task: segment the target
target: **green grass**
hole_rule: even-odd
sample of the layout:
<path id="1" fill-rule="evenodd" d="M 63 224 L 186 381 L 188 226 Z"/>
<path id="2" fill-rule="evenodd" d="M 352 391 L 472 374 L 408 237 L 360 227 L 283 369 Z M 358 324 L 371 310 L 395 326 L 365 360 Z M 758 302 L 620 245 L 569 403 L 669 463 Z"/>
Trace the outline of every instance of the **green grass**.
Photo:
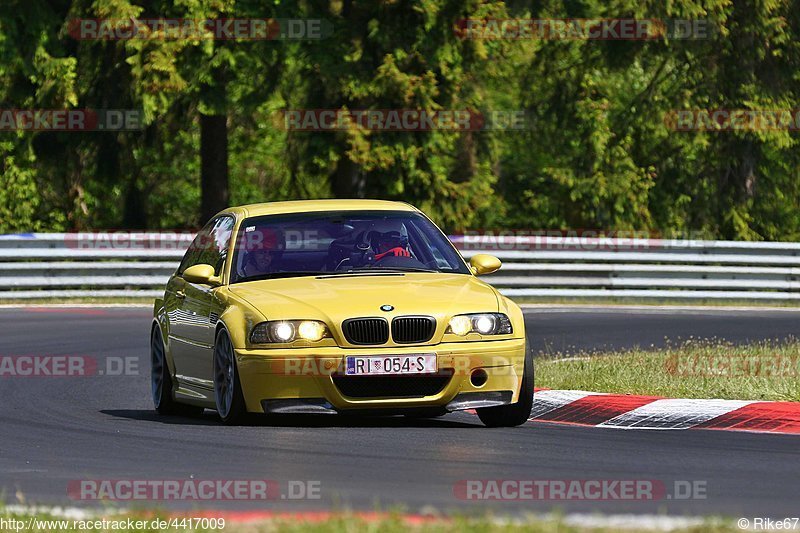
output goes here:
<path id="1" fill-rule="evenodd" d="M 694 341 L 690 339 L 678 345 L 668 345 L 666 349 L 652 350 L 636 349 L 624 352 L 608 353 L 604 352 L 580 353 L 563 358 L 557 353 L 548 353 L 536 361 L 536 386 L 554 389 L 568 389 L 628 394 L 662 396 L 676 398 L 713 398 L 755 400 L 800 401 L 800 341 L 793 339 L 786 342 L 771 341 L 742 346 L 715 341 Z"/>
<path id="2" fill-rule="evenodd" d="M 153 519 L 171 520 L 168 515 L 155 513 L 134 513 L 130 514 L 109 514 L 92 518 L 87 521 L 108 520 L 106 527 L 92 527 L 91 531 L 142 532 L 184 532 L 188 531 L 226 533 L 303 533 L 307 532 L 334 533 L 405 533 L 409 531 L 423 533 L 469 533 L 473 532 L 504 533 L 530 532 L 537 533 L 580 533 L 584 532 L 603 533 L 617 530 L 609 528 L 577 527 L 569 524 L 557 516 L 548 517 L 532 516 L 513 518 L 500 518 L 489 515 L 477 518 L 458 517 L 454 518 L 434 518 L 420 522 L 408 522 L 400 513 L 391 513 L 367 520 L 355 515 L 343 513 L 327 519 L 308 521 L 295 517 L 278 518 L 255 523 L 237 524 L 226 522 L 223 529 L 190 529 L 179 527 L 154 527 Z M 75 533 L 88 531 L 69 519 L 43 513 L 31 514 L 16 514 L 0 509 L 0 532 L 27 533 Z M 738 531 L 733 522 L 709 517 L 703 524 L 674 531 L 724 533 Z M 19 520 L 27 524 L 32 517 L 38 521 L 38 525 L 20 530 L 10 527 L 9 519 Z M 129 517 L 143 522 L 143 526 L 130 528 L 125 523 L 122 528 L 111 524 L 114 519 L 120 524 Z M 46 521 L 67 521 L 66 528 L 59 524 Z M 637 529 L 625 529 L 633 533 Z"/>

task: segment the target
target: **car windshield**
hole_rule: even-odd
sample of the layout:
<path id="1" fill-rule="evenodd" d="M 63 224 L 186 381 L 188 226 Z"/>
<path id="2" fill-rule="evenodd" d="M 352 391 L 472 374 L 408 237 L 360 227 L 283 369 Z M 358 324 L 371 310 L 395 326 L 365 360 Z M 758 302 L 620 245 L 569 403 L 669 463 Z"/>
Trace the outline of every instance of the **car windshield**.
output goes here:
<path id="1" fill-rule="evenodd" d="M 440 272 L 470 274 L 460 255 L 436 226 L 420 213 L 401 211 L 344 211 L 262 216 L 248 218 L 241 224 L 234 252 L 231 283 L 296 276 L 410 272 Z"/>

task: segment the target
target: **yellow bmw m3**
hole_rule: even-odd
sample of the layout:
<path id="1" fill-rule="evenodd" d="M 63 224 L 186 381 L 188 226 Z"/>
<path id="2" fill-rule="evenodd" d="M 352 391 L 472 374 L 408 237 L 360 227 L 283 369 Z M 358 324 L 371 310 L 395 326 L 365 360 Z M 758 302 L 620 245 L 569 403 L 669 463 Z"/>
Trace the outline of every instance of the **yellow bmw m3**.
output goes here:
<path id="1" fill-rule="evenodd" d="M 191 414 L 214 408 L 224 423 L 235 423 L 246 413 L 367 413 L 433 417 L 457 410 L 475 409 L 486 426 L 517 426 L 527 421 L 532 406 L 534 369 L 520 308 L 476 276 L 498 270 L 501 261 L 489 255 L 476 255 L 467 264 L 445 235 L 419 210 L 405 203 L 373 200 L 316 200 L 268 203 L 231 208 L 219 213 L 199 232 L 166 287 L 164 297 L 155 301 L 151 333 L 152 397 L 158 414 Z"/>

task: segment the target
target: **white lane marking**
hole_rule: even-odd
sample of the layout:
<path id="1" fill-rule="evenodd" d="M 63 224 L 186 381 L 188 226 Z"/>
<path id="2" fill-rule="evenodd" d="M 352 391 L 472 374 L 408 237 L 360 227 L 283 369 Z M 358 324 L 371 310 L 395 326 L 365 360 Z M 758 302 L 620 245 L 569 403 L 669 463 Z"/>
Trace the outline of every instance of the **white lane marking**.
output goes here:
<path id="1" fill-rule="evenodd" d="M 599 395 L 604 395 L 604 393 L 570 390 L 542 390 L 534 392 L 534 400 L 529 420 L 540 417 L 554 410 L 574 402 L 588 396 Z"/>
<path id="2" fill-rule="evenodd" d="M 688 429 L 755 402 L 754 401 L 707 399 L 661 399 L 642 406 L 598 425 L 597 427 L 610 427 L 628 429 L 657 429 L 661 430 L 680 429 Z"/>
<path id="3" fill-rule="evenodd" d="M 607 515 L 574 513 L 565 515 L 562 520 L 564 524 L 578 528 L 600 528 L 614 530 L 628 530 L 671 531 L 675 530 L 684 529 L 719 523 L 718 519 L 713 521 L 707 518 L 658 515 L 645 515 L 621 514 Z"/>
<path id="4" fill-rule="evenodd" d="M 12 505 L 2 507 L 6 514 L 33 515 L 45 514 L 55 517 L 77 520 L 86 520 L 98 516 L 98 512 L 90 510 L 72 507 L 56 507 L 34 506 Z M 113 511 L 110 509 L 105 509 L 106 515 L 110 515 Z"/>

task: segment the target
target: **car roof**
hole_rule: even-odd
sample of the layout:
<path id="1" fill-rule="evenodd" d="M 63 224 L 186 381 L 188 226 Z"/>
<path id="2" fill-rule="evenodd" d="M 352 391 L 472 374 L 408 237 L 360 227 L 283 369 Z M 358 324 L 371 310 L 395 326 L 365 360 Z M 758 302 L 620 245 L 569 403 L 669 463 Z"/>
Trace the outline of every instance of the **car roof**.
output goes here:
<path id="1" fill-rule="evenodd" d="M 321 211 L 356 211 L 379 210 L 404 211 L 418 211 L 415 207 L 405 202 L 365 199 L 321 199 L 319 200 L 304 200 L 273 202 L 252 204 L 228 208 L 221 213 L 230 213 L 246 217 L 267 215 Z"/>

